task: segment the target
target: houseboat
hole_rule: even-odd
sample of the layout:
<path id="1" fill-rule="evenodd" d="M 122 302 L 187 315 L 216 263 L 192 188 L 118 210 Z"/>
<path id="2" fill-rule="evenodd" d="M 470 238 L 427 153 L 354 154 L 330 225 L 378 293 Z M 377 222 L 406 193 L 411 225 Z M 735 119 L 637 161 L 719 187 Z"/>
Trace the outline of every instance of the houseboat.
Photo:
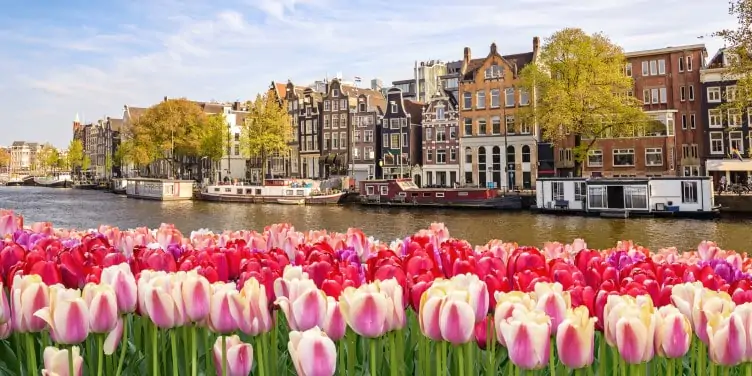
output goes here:
<path id="1" fill-rule="evenodd" d="M 192 200 L 193 196 L 193 186 L 194 182 L 190 180 L 160 179 L 138 178 L 126 178 L 126 189 L 125 193 L 127 197 L 134 198 L 167 201 L 171 201 Z"/>
<path id="2" fill-rule="evenodd" d="M 112 193 L 117 194 L 126 194 L 127 186 L 127 180 L 122 178 L 114 178 L 115 179 L 112 179 L 110 185 L 111 183 L 110 189 Z"/>
<path id="3" fill-rule="evenodd" d="M 626 218 L 632 216 L 697 217 L 695 218 L 713 217 L 719 214 L 719 206 L 714 204 L 713 185 L 711 177 L 664 177 L 642 178 L 569 178 L 553 177 L 551 178 L 538 178 L 536 185 L 536 203 L 535 210 L 546 213 L 591 215 L 606 217 Z"/>
<path id="4" fill-rule="evenodd" d="M 361 203 L 367 205 L 394 206 L 414 206 L 444 208 L 480 208 L 514 210 L 522 210 L 522 197 L 518 195 L 500 195 L 498 190 L 487 188 L 420 188 L 410 179 L 388 179 L 384 180 L 368 180 L 360 182 Z"/>
<path id="5" fill-rule="evenodd" d="M 284 179 L 266 179 L 262 185 L 245 185 L 241 183 L 231 183 L 210 185 L 203 189 L 199 196 L 200 199 L 210 201 L 248 203 L 268 203 L 288 205 L 313 205 L 340 204 L 346 192 L 336 190 L 321 189 L 320 182 L 308 180 Z"/>
<path id="6" fill-rule="evenodd" d="M 8 186 L 22 186 L 23 184 L 23 180 L 19 178 L 11 178 L 11 179 L 7 181 L 5 185 Z"/>
<path id="7" fill-rule="evenodd" d="M 70 174 L 66 173 L 61 173 L 56 176 L 40 177 L 35 177 L 34 182 L 36 186 L 46 187 L 53 188 L 72 188 L 73 184 Z"/>

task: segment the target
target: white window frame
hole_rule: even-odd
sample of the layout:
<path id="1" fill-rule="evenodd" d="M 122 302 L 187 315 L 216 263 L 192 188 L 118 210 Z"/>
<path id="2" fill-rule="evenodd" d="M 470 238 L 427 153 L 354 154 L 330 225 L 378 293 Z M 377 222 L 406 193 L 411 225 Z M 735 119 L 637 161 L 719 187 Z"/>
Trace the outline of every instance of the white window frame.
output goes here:
<path id="1" fill-rule="evenodd" d="M 720 110 L 718 109 L 709 109 L 708 112 L 708 127 L 711 128 L 722 128 L 723 126 L 722 114 Z"/>
<path id="2" fill-rule="evenodd" d="M 485 90 L 481 90 L 477 92 L 476 93 L 476 108 L 479 109 L 485 109 L 486 107 L 486 99 Z"/>
<path id="3" fill-rule="evenodd" d="M 467 110 L 472 109 L 472 92 L 463 92 L 463 109 Z"/>
<path id="4" fill-rule="evenodd" d="M 386 185 L 380 185 L 379 187 L 380 195 L 383 196 L 387 196 L 388 194 L 388 186 Z"/>
<path id="5" fill-rule="evenodd" d="M 632 77 L 632 64 L 631 62 L 627 62 L 625 65 L 625 75 L 629 77 Z"/>
<path id="6" fill-rule="evenodd" d="M 682 198 L 681 196 L 682 203 L 697 203 L 699 194 L 698 183 L 697 181 L 682 181 L 681 184 Z"/>
<path id="7" fill-rule="evenodd" d="M 659 94 L 659 89 L 657 88 L 652 88 L 651 91 L 651 103 L 654 104 L 658 104 L 660 99 Z"/>
<path id="8" fill-rule="evenodd" d="M 643 89 L 643 103 L 646 104 L 650 104 L 650 89 Z"/>
<path id="9" fill-rule="evenodd" d="M 663 155 L 662 148 L 646 148 L 645 151 L 645 165 L 653 167 L 654 166 L 662 166 L 663 164 Z M 649 162 L 649 160 L 648 156 L 650 156 L 651 155 L 655 155 L 659 156 L 659 162 L 657 163 L 653 163 Z"/>
<path id="10" fill-rule="evenodd" d="M 555 181 L 551 183 L 552 201 L 564 200 L 565 195 L 564 190 L 564 182 L 562 181 Z"/>
<path id="11" fill-rule="evenodd" d="M 692 56 L 686 56 L 686 71 L 688 71 L 688 72 L 693 70 L 693 60 Z"/>
<path id="12" fill-rule="evenodd" d="M 612 166 L 615 167 L 631 167 L 635 166 L 636 161 L 635 160 L 635 153 L 634 149 L 630 148 L 627 148 L 623 149 L 613 149 L 612 152 Z M 633 158 L 632 164 L 627 165 L 617 164 L 616 165 L 615 158 L 618 155 L 632 155 L 632 160 Z"/>
<path id="13" fill-rule="evenodd" d="M 742 111 L 736 108 L 730 108 L 727 113 L 728 119 L 728 126 L 731 127 L 741 127 L 742 125 Z"/>
<path id="14" fill-rule="evenodd" d="M 657 75 L 658 73 L 658 65 L 657 60 L 651 60 L 649 66 L 650 64 L 650 75 L 653 76 Z"/>
<path id="15" fill-rule="evenodd" d="M 682 102 L 686 101 L 686 86 L 681 86 L 680 89 L 680 101 Z"/>
<path id="16" fill-rule="evenodd" d="M 658 74 L 661 75 L 665 75 L 666 71 L 666 63 L 665 59 L 662 59 L 658 60 Z"/>
<path id="17" fill-rule="evenodd" d="M 514 107 L 516 101 L 515 94 L 515 89 L 513 88 L 506 88 L 504 94 L 505 92 L 505 106 L 508 107 Z M 511 97 L 512 99 L 511 103 L 508 101 L 509 97 L 509 93 L 511 93 Z"/>
<path id="18" fill-rule="evenodd" d="M 648 61 L 644 61 L 640 64 L 642 65 L 642 76 L 649 76 L 649 63 Z"/>
<path id="19" fill-rule="evenodd" d="M 709 140 L 710 154 L 715 155 L 724 155 L 725 144 L 724 135 L 722 131 L 714 131 L 709 133 Z M 714 144 L 720 142 L 720 148 L 716 148 Z"/>
<path id="20" fill-rule="evenodd" d="M 590 167 L 603 167 L 603 151 L 600 149 L 593 149 L 588 151 L 587 162 L 587 166 Z M 599 162 L 595 162 L 591 161 L 591 157 L 597 157 L 595 156 L 600 156 L 601 161 Z"/>
<path id="21" fill-rule="evenodd" d="M 660 103 L 663 104 L 667 103 L 667 89 L 664 87 L 660 87 L 659 90 Z"/>
<path id="22" fill-rule="evenodd" d="M 744 155 L 744 136 L 742 131 L 732 131 L 728 133 L 729 141 L 729 147 L 731 150 L 736 142 L 739 147 L 735 149 L 737 149 L 741 155 Z"/>
<path id="23" fill-rule="evenodd" d="M 696 127 L 696 116 L 693 112 L 691 115 L 690 113 L 690 129 L 695 129 Z"/>
<path id="24" fill-rule="evenodd" d="M 732 102 L 736 100 L 737 96 L 737 88 L 736 84 L 731 86 L 727 86 L 726 89 L 726 99 L 728 102 Z"/>
<path id="25" fill-rule="evenodd" d="M 708 87 L 707 90 L 707 101 L 710 103 L 719 103 L 722 101 L 721 96 L 721 88 L 719 87 Z"/>
<path id="26" fill-rule="evenodd" d="M 693 101 L 695 100 L 695 96 L 694 87 L 693 85 L 689 85 L 688 88 L 688 97 L 689 101 Z"/>

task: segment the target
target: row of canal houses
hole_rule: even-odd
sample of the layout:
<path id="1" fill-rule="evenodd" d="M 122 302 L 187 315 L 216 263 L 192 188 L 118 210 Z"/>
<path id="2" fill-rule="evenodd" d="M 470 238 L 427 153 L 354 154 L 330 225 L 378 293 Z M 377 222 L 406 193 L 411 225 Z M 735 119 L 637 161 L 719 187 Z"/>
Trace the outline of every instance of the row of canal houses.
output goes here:
<path id="1" fill-rule="evenodd" d="M 351 175 L 357 179 L 410 177 L 422 186 L 491 186 L 499 188 L 532 188 L 538 176 L 568 176 L 574 172 L 573 138 L 555 146 L 541 139 L 538 125 L 522 122 L 516 114 L 519 108 L 535 105 L 535 96 L 518 87 L 519 72 L 528 64 L 535 64 L 540 46 L 536 36 L 529 52 L 502 55 L 493 42 L 486 54 L 474 59 L 469 48 L 465 47 L 462 61 L 452 62 L 437 91 L 421 102 L 411 99 L 398 87 L 380 91 L 348 84 L 338 79 L 322 83 L 321 88 L 297 86 L 292 83 L 272 83 L 270 89 L 289 111 L 294 134 L 289 157 L 279 157 L 271 168 L 274 175 L 308 178 L 324 178 L 336 175 Z M 707 52 L 703 44 L 627 52 L 624 74 L 634 78 L 634 89 L 629 94 L 643 100 L 645 112 L 656 122 L 648 131 L 628 137 L 596 139 L 583 165 L 583 175 L 594 177 L 679 176 L 712 175 L 717 179 L 724 175 L 732 181 L 744 179 L 752 168 L 752 162 L 731 159 L 732 147 L 743 154 L 749 149 L 749 129 L 752 113 L 721 112 L 714 107 L 733 98 L 733 80 L 723 73 L 728 60 L 723 49 L 705 64 Z"/>

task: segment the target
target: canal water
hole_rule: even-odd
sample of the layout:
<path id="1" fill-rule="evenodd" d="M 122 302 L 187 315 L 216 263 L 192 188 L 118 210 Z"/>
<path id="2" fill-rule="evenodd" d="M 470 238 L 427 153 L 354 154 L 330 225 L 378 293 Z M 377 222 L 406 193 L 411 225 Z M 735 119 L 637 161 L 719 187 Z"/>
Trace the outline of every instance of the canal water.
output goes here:
<path id="1" fill-rule="evenodd" d="M 343 232 L 350 227 L 362 228 L 367 235 L 387 241 L 410 234 L 435 222 L 442 222 L 447 225 L 452 236 L 466 239 L 475 244 L 485 244 L 490 238 L 538 246 L 547 241 L 570 242 L 573 238 L 583 237 L 591 247 L 608 247 L 620 240 L 630 239 L 642 245 L 652 248 L 675 246 L 681 249 L 693 249 L 701 240 L 714 240 L 724 248 L 745 251 L 752 249 L 752 220 L 727 218 L 710 221 L 678 219 L 609 219 L 542 215 L 525 212 L 506 212 L 362 207 L 358 205 L 342 206 L 300 206 L 215 203 L 194 201 L 162 202 L 131 199 L 105 192 L 31 187 L 0 187 L 0 208 L 11 209 L 23 215 L 27 221 L 50 221 L 57 227 L 85 229 L 96 227 L 100 222 L 126 228 L 142 226 L 156 227 L 161 223 L 173 223 L 187 235 L 192 230 L 206 228 L 217 231 L 225 229 L 243 229 L 262 230 L 266 225 L 284 222 L 291 223 L 298 230 L 324 229 Z"/>

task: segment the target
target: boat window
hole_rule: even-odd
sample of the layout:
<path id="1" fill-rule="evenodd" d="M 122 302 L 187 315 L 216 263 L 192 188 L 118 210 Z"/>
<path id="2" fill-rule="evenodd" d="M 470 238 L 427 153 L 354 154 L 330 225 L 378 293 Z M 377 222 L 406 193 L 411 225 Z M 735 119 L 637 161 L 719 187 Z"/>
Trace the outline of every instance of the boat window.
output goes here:
<path id="1" fill-rule="evenodd" d="M 431 193 L 430 192 L 427 192 L 423 193 L 423 196 L 426 197 L 430 197 L 431 195 Z"/>
<path id="2" fill-rule="evenodd" d="M 555 201 L 560 200 L 564 200 L 564 187 L 563 182 L 552 182 L 552 200 Z"/>
<path id="3" fill-rule="evenodd" d="M 698 203 L 698 185 L 696 181 L 681 181 L 682 189 L 682 203 Z"/>
<path id="4" fill-rule="evenodd" d="M 291 190 L 285 190 L 285 195 L 292 196 L 293 194 L 293 190 L 289 189 Z"/>
<path id="5" fill-rule="evenodd" d="M 304 195 L 304 191 L 302 190 L 296 190 L 296 195 L 298 196 L 302 196 Z"/>
<path id="6" fill-rule="evenodd" d="M 647 191 L 646 187 L 641 187 L 629 186 L 624 188 L 625 202 L 625 207 L 629 209 L 648 209 L 648 204 Z"/>
<path id="7" fill-rule="evenodd" d="M 604 186 L 589 186 L 588 189 L 588 207 L 593 208 L 607 208 L 607 194 Z"/>
<path id="8" fill-rule="evenodd" d="M 584 182 L 575 182 L 575 201 L 584 201 L 586 197 L 586 183 Z"/>
<path id="9" fill-rule="evenodd" d="M 245 192 L 245 194 L 250 195 L 253 193 L 253 189 L 246 189 Z"/>
<path id="10" fill-rule="evenodd" d="M 261 195 L 261 191 L 263 190 L 259 189 L 256 189 L 256 195 Z"/>
<path id="11" fill-rule="evenodd" d="M 370 185 L 366 186 L 366 191 L 367 195 L 373 195 L 374 193 L 374 187 L 373 185 Z"/>
<path id="12" fill-rule="evenodd" d="M 382 195 L 384 196 L 388 195 L 388 186 L 386 185 L 381 185 L 380 188 L 380 195 Z"/>
<path id="13" fill-rule="evenodd" d="M 406 193 L 404 192 L 400 192 L 399 191 L 398 196 L 403 197 L 407 196 L 406 195 Z"/>
<path id="14" fill-rule="evenodd" d="M 444 197 L 444 193 L 442 192 L 437 192 L 436 195 L 436 197 Z"/>
<path id="15" fill-rule="evenodd" d="M 223 190 L 227 193 L 230 193 L 231 192 L 231 188 L 225 188 L 225 190 Z"/>
<path id="16" fill-rule="evenodd" d="M 411 197 L 417 197 L 420 195 L 417 193 L 411 193 Z"/>
<path id="17" fill-rule="evenodd" d="M 220 188 L 214 188 L 214 192 L 220 192 Z"/>
<path id="18" fill-rule="evenodd" d="M 468 196 L 468 192 L 458 192 L 458 196 Z"/>

